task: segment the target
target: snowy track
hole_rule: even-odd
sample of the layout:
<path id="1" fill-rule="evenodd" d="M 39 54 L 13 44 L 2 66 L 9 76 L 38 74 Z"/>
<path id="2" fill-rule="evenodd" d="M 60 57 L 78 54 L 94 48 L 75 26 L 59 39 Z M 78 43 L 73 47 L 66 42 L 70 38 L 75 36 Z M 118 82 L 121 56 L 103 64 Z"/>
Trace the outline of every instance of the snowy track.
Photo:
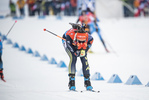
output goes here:
<path id="1" fill-rule="evenodd" d="M 31 55 L 24 52 L 20 51 L 16 48 L 12 48 L 12 45 L 6 45 L 6 42 L 4 42 L 3 57 L 4 68 L 4 72 L 6 83 L 0 81 L 0 99 L 3 100 L 67 100 L 118 100 L 148 100 L 149 96 L 149 88 L 144 86 L 149 80 L 149 61 L 148 63 L 149 55 L 149 46 L 148 33 L 149 19 L 144 19 L 140 18 L 136 19 L 131 19 L 107 20 L 105 19 L 101 20 L 100 25 L 104 38 L 106 38 L 119 55 L 118 58 L 114 53 L 106 54 L 96 34 L 93 34 L 94 40 L 95 40 L 92 48 L 95 53 L 88 55 L 89 62 L 91 70 L 91 75 L 93 75 L 96 71 L 100 72 L 105 79 L 105 81 L 91 81 L 92 85 L 95 90 L 100 90 L 100 93 L 84 92 L 83 93 L 77 92 L 68 92 L 68 74 L 65 68 L 59 68 L 55 65 L 51 65 L 46 61 L 41 61 L 40 58 L 36 58 Z M 41 55 L 46 54 L 49 58 L 54 57 L 58 61 L 63 60 L 68 66 L 69 58 L 65 52 L 60 39 L 43 31 L 44 28 L 48 29 L 56 33 L 61 36 L 65 31 L 71 27 L 68 23 L 76 21 L 76 17 L 63 18 L 63 20 L 56 20 L 55 17 L 50 17 L 43 20 L 39 20 L 35 17 L 36 18 L 26 18 L 23 20 L 18 21 L 16 25 L 11 32 L 8 37 L 8 38 L 12 39 L 12 42 L 18 42 L 19 46 L 23 45 L 27 48 L 32 48 L 34 52 L 36 49 Z M 2 34 L 6 34 L 12 24 L 15 21 L 9 18 L 8 19 L 0 20 L 0 30 Z M 127 85 L 123 84 L 126 82 L 130 75 L 137 75 L 143 85 Z M 111 78 L 112 74 L 118 74 L 124 83 L 119 84 L 110 84 L 106 82 Z M 76 87 L 78 91 L 85 90 L 83 81 L 83 77 L 76 76 Z M 81 64 L 79 59 L 77 65 L 77 70 L 81 70 Z"/>

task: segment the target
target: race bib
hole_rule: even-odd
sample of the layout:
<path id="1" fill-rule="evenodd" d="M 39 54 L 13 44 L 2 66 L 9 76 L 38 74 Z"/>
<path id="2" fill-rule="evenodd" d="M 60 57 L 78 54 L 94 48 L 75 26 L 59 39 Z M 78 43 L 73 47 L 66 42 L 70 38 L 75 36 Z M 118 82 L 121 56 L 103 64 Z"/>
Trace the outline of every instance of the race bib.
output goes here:
<path id="1" fill-rule="evenodd" d="M 80 53 L 80 57 L 84 57 L 85 55 L 85 50 L 81 50 Z"/>

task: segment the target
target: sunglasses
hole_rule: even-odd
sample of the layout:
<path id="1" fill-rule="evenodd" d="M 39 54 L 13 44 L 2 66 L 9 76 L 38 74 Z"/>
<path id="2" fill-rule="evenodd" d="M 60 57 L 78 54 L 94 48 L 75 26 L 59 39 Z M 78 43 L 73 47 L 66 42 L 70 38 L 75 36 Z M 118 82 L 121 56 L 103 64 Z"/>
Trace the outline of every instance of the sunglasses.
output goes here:
<path id="1" fill-rule="evenodd" d="M 85 43 L 85 41 L 78 41 L 78 43 Z"/>

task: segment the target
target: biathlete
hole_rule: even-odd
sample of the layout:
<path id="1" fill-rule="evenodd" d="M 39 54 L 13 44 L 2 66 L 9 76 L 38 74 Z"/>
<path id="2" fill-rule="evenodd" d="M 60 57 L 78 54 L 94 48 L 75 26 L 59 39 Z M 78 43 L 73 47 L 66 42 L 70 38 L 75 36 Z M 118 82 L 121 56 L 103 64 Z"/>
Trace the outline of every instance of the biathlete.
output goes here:
<path id="1" fill-rule="evenodd" d="M 0 75 L 1 81 L 2 79 L 5 83 L 4 77 L 3 70 L 3 68 L 2 55 L 2 51 L 3 47 L 1 39 L 0 42 Z"/>
<path id="2" fill-rule="evenodd" d="M 110 51 L 108 50 L 104 41 L 100 33 L 100 29 L 97 23 L 97 19 L 94 13 L 90 11 L 86 12 L 88 11 L 82 11 L 81 16 L 80 15 L 77 21 L 78 24 L 79 20 L 82 24 L 83 23 L 87 25 L 86 31 L 90 32 L 88 33 L 91 34 L 95 31 L 96 31 L 104 47 L 107 53 L 108 52 Z"/>
<path id="3" fill-rule="evenodd" d="M 73 27 L 64 33 L 63 38 L 67 40 L 65 41 L 66 40 L 62 40 L 64 47 L 67 53 L 70 58 L 69 67 L 68 66 L 69 71 L 69 75 L 68 73 L 69 79 L 69 83 L 68 85 L 70 90 L 74 90 L 76 89 L 75 85 L 75 81 L 76 65 L 77 59 L 79 56 L 82 63 L 82 67 L 84 78 L 84 84 L 87 90 L 91 90 L 94 88 L 91 86 L 90 77 L 90 70 L 87 57 L 87 52 L 91 46 L 93 42 L 93 38 L 90 34 L 85 31 L 85 25 L 76 24 L 70 23 L 72 26 Z"/>

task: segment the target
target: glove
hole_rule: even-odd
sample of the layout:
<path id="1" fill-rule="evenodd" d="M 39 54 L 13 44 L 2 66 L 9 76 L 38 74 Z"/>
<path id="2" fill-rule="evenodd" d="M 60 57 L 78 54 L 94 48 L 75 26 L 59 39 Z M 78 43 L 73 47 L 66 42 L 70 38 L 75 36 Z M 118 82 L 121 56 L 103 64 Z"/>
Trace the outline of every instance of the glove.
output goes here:
<path id="1" fill-rule="evenodd" d="M 80 57 L 84 57 L 86 54 L 85 50 L 81 50 L 80 53 Z"/>
<path id="2" fill-rule="evenodd" d="M 62 43 L 65 43 L 66 41 L 62 39 Z"/>
<path id="3" fill-rule="evenodd" d="M 76 50 L 78 51 L 74 52 L 74 55 L 77 57 L 81 56 L 80 55 L 80 51 Z"/>
<path id="4" fill-rule="evenodd" d="M 86 54 L 85 50 L 79 50 L 81 51 L 78 50 L 74 53 L 76 57 L 84 57 Z"/>
<path id="5" fill-rule="evenodd" d="M 87 43 L 84 43 L 80 44 L 82 43 L 77 43 L 77 48 L 78 50 L 83 49 L 85 50 L 87 47 Z"/>
<path id="6" fill-rule="evenodd" d="M 63 39 L 62 42 L 65 49 L 67 46 L 65 41 Z"/>
<path id="7" fill-rule="evenodd" d="M 8 39 L 7 38 L 6 36 L 2 36 L 2 39 L 3 41 Z"/>

